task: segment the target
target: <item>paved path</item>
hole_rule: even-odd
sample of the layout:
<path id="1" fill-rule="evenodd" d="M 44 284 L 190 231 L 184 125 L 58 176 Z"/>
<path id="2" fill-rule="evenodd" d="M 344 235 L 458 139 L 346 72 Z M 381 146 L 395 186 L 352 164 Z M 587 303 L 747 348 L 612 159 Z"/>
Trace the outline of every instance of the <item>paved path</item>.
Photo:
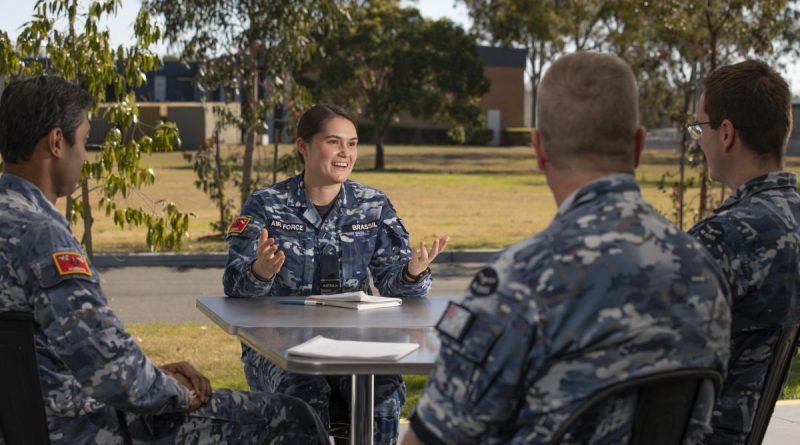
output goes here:
<path id="1" fill-rule="evenodd" d="M 103 280 L 102 286 L 111 306 L 117 315 L 125 322 L 205 322 L 209 320 L 196 309 L 195 300 L 198 296 L 209 295 L 223 296 L 222 280 L 223 268 L 128 267 L 119 268 L 99 269 Z M 431 265 L 435 278 L 431 295 L 462 295 L 472 277 L 482 265 L 478 263 L 444 263 Z"/>
<path id="2" fill-rule="evenodd" d="M 99 269 L 104 280 L 103 288 L 115 313 L 125 322 L 161 322 L 165 323 L 188 322 L 209 322 L 195 307 L 195 299 L 202 295 L 223 295 L 221 280 L 223 269 L 218 267 L 204 268 L 157 267 L 125 267 Z M 800 401 L 787 401 L 777 405 L 762 445 L 800 445 Z M 432 265 L 432 271 L 435 278 L 431 296 L 461 295 L 482 263 L 443 263 Z"/>

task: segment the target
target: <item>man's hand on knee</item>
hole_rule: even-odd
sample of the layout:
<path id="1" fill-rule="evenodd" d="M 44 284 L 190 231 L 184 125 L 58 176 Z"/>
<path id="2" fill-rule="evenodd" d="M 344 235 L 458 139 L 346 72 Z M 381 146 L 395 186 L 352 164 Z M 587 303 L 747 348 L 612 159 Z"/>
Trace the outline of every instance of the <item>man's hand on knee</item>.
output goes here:
<path id="1" fill-rule="evenodd" d="M 187 362 L 177 362 L 168 364 L 161 366 L 162 371 L 174 378 L 180 383 L 189 389 L 193 396 L 191 401 L 190 410 L 195 410 L 210 400 L 212 392 L 210 381 L 203 375 Z"/>

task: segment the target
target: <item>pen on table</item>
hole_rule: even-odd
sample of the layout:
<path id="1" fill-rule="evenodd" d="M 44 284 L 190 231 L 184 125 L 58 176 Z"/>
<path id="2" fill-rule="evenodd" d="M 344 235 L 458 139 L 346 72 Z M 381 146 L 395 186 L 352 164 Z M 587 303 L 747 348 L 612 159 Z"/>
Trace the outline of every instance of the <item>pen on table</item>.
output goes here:
<path id="1" fill-rule="evenodd" d="M 302 300 L 278 300 L 279 305 L 280 304 L 291 305 L 323 305 L 323 302 L 318 301 Z"/>

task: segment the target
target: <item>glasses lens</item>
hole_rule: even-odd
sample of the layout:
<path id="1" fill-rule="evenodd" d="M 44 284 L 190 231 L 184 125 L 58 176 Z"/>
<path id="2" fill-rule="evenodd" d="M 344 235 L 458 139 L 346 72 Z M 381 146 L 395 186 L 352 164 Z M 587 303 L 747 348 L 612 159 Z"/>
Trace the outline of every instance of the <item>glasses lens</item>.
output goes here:
<path id="1" fill-rule="evenodd" d="M 696 140 L 700 138 L 702 132 L 702 128 L 701 125 L 697 124 L 693 124 L 688 126 L 688 130 L 691 137 Z"/>

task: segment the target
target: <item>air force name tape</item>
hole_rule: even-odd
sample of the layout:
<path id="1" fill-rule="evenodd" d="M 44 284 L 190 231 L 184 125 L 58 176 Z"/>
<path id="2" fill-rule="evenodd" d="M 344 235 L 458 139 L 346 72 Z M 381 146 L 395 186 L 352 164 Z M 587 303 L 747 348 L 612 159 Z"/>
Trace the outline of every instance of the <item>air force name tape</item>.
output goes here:
<path id="1" fill-rule="evenodd" d="M 485 267 L 479 271 L 471 283 L 469 287 L 470 290 L 473 295 L 482 297 L 490 295 L 496 291 L 499 283 L 499 278 L 497 273 L 492 267 Z"/>
<path id="2" fill-rule="evenodd" d="M 246 228 L 249 224 L 252 218 L 245 216 L 239 216 L 232 222 L 228 229 L 228 235 L 235 234 L 239 234 L 243 233 Z"/>
<path id="3" fill-rule="evenodd" d="M 450 302 L 445 312 L 437 324 L 436 329 L 440 332 L 458 341 L 460 341 L 469 328 L 475 316 L 465 307 L 455 303 Z"/>
<path id="4" fill-rule="evenodd" d="M 53 259 L 58 271 L 61 276 L 73 274 L 82 274 L 92 276 L 92 273 L 86 260 L 85 256 L 77 252 L 57 252 L 53 254 Z"/>
<path id="5" fill-rule="evenodd" d="M 289 223 L 277 220 L 272 220 L 269 225 L 270 228 L 276 228 L 283 231 L 292 232 L 305 232 L 306 228 L 305 224 L 299 223 Z"/>

